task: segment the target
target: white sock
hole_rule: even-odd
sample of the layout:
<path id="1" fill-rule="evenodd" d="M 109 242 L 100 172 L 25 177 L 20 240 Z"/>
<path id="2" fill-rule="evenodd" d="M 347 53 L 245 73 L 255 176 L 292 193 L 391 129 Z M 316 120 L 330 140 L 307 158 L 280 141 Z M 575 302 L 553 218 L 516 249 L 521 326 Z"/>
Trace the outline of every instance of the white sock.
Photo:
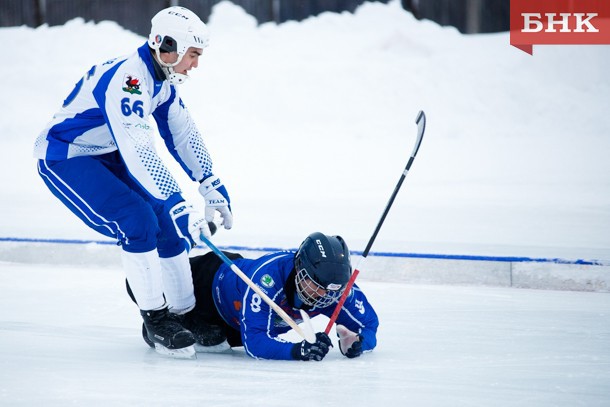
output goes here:
<path id="1" fill-rule="evenodd" d="M 169 303 L 171 312 L 179 314 L 183 314 L 193 309 L 195 305 L 195 300 L 193 284 L 188 254 L 186 250 L 179 255 L 169 258 L 160 258 L 162 273 L 162 277 L 164 290 L 167 301 Z"/>
<path id="2" fill-rule="evenodd" d="M 160 309 L 164 306 L 165 302 L 162 283 L 161 268 L 157 251 L 153 250 L 148 252 L 140 253 L 134 253 L 123 251 L 121 256 L 124 270 L 131 289 L 133 293 L 138 305 L 141 310 L 151 310 Z"/>

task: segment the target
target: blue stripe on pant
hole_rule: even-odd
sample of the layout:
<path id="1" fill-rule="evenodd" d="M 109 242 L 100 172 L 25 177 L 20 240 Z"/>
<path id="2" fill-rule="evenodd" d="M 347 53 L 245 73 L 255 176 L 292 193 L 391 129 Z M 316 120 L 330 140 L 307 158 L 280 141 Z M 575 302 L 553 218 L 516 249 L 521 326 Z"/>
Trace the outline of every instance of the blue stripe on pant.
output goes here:
<path id="1" fill-rule="evenodd" d="M 157 249 L 161 257 L 173 257 L 186 249 L 186 242 L 178 236 L 169 213 L 171 206 L 183 199 L 179 194 L 175 194 L 165 201 L 155 199 L 146 192 L 131 178 L 123 161 L 118 152 L 96 156 L 83 156 L 60 161 L 52 161 L 38 160 L 38 171 L 47 186 L 56 197 L 88 226 L 104 235 L 118 240 L 125 251 L 139 253 Z"/>

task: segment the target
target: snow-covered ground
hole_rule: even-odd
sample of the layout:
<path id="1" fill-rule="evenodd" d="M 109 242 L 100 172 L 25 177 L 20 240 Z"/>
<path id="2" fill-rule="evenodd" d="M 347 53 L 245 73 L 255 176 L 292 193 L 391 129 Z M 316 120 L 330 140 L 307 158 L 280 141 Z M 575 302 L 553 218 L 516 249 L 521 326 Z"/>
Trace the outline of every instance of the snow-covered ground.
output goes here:
<path id="1" fill-rule="evenodd" d="M 216 6 L 210 21 L 211 41 L 190 81 L 181 88 L 182 96 L 203 133 L 215 163 L 215 172 L 223 179 L 231 195 L 235 219 L 233 231 L 218 234 L 216 242 L 222 245 L 263 246 L 293 248 L 314 229 L 344 236 L 354 251 L 363 249 L 410 155 L 416 132 L 415 117 L 420 108 L 428 114 L 428 131 L 416 160 L 373 249 L 377 251 L 610 259 L 610 117 L 607 113 L 610 91 L 610 46 L 539 46 L 532 57 L 510 46 L 508 33 L 467 36 L 427 21 L 417 21 L 395 1 L 390 4 L 365 4 L 353 14 L 324 14 L 299 23 L 256 25 L 255 20 L 229 1 Z M 0 28 L 0 39 L 11 62 L 0 65 L 3 96 L 0 100 L 0 182 L 3 186 L 0 237 L 101 238 L 78 221 L 51 195 L 37 175 L 31 153 L 33 140 L 90 65 L 130 52 L 146 40 L 110 22 L 95 24 L 76 20 L 59 27 Z M 200 205 L 195 185 L 181 176 L 184 194 Z"/>
<path id="2" fill-rule="evenodd" d="M 610 147 L 609 82 L 610 46 L 539 46 L 532 57 L 510 46 L 508 33 L 467 36 L 427 21 L 417 21 L 395 1 L 389 4 L 365 4 L 353 14 L 325 14 L 297 23 L 255 25 L 255 20 L 227 1 L 216 6 L 210 20 L 211 42 L 191 80 L 181 88 L 182 97 L 200 128 L 233 201 L 235 228 L 215 235 L 217 245 L 294 248 L 314 230 L 345 236 L 352 250 L 362 251 L 408 159 L 416 135 L 415 116 L 421 108 L 428 116 L 427 133 L 416 160 L 374 245 L 375 251 L 610 260 Z M 230 355 L 205 355 L 194 361 L 165 360 L 147 349 L 139 337 L 139 313 L 124 295 L 122 270 L 92 261 L 91 267 L 37 266 L 9 263 L 0 256 L 0 405 L 52 405 L 283 405 L 287 403 L 335 405 L 497 406 L 607 406 L 610 393 L 610 298 L 609 294 L 519 290 L 503 288 L 416 286 L 366 281 L 361 283 L 380 314 L 379 348 L 357 360 L 346 360 L 336 350 L 321 363 L 255 362 L 238 349 Z M 94 24 L 76 20 L 59 27 L 0 29 L 6 63 L 0 65 L 0 183 L 3 187 L 0 211 L 0 238 L 103 239 L 82 225 L 51 195 L 37 175 L 31 152 L 34 139 L 84 72 L 95 63 L 132 51 L 146 40 L 110 22 Z M 179 180 L 187 197 L 200 205 L 195 186 L 182 175 Z"/>

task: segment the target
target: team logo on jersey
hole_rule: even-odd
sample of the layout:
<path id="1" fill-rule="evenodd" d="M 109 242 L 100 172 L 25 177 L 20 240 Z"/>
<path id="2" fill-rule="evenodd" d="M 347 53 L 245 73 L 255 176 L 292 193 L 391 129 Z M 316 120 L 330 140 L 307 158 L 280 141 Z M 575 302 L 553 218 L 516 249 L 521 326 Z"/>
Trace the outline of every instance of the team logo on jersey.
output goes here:
<path id="1" fill-rule="evenodd" d="M 273 279 L 269 274 L 265 274 L 261 279 L 260 281 L 263 286 L 269 288 L 273 287 L 275 283 Z"/>
<path id="2" fill-rule="evenodd" d="M 361 314 L 363 314 L 365 313 L 365 309 L 364 306 L 363 301 L 356 300 L 355 303 L 355 305 L 358 310 Z"/>
<path id="3" fill-rule="evenodd" d="M 139 90 L 141 83 L 140 79 L 128 74 L 126 74 L 124 78 L 124 83 L 126 86 L 122 88 L 122 90 L 131 94 L 136 94 L 140 95 L 142 92 Z"/>

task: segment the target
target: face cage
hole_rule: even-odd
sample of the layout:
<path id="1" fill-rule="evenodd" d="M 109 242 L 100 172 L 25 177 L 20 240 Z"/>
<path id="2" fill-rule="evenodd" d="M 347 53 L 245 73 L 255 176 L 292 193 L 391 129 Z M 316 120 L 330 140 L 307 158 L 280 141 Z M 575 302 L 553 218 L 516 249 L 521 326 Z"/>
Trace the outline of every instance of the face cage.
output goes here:
<path id="1" fill-rule="evenodd" d="M 305 304 L 311 307 L 322 308 L 330 306 L 332 304 L 337 302 L 345 289 L 343 286 L 340 290 L 332 291 L 327 289 L 313 280 L 309 275 L 305 269 L 302 269 L 297 272 L 295 280 L 296 280 L 296 289 L 299 299 Z M 307 291 L 314 293 L 320 289 L 320 288 L 326 291 L 325 295 L 321 297 L 315 297 L 308 293 Z M 305 289 L 309 288 L 309 290 Z"/>

